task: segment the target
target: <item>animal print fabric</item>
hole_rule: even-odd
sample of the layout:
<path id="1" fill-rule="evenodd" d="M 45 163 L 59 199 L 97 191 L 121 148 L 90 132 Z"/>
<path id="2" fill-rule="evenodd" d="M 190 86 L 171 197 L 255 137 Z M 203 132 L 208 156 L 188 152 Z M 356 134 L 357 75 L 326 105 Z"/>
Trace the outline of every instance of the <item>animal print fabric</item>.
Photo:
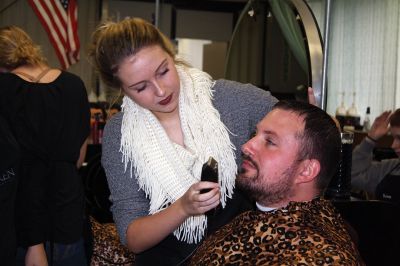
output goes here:
<path id="1" fill-rule="evenodd" d="M 360 256 L 346 229 L 343 221 L 330 202 L 323 199 L 315 199 L 309 202 L 291 202 L 287 207 L 270 212 L 254 211 L 245 212 L 237 217 L 231 222 L 206 239 L 192 258 L 191 265 L 364 265 Z"/>
<path id="2" fill-rule="evenodd" d="M 108 223 L 102 224 L 96 221 L 94 218 L 90 217 L 91 224 L 93 236 L 93 250 L 91 259 L 90 266 L 105 266 L 112 265 L 129 266 L 134 265 L 135 258 L 133 253 L 120 243 L 120 240 L 114 223 Z"/>

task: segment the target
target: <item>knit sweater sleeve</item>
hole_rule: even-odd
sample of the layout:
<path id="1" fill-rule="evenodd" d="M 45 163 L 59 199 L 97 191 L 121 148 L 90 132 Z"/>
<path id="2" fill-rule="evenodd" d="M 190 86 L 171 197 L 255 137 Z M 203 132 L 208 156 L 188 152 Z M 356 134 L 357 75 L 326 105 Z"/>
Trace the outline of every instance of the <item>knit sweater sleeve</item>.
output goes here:
<path id="1" fill-rule="evenodd" d="M 375 146 L 373 143 L 371 143 L 364 139 L 353 151 L 352 156 L 352 169 L 351 173 L 352 179 L 352 188 L 363 190 L 370 193 L 374 193 L 377 186 L 382 179 L 399 163 L 399 159 L 391 159 L 383 160 L 379 162 L 373 160 L 373 150 Z"/>
<path id="2" fill-rule="evenodd" d="M 240 166 L 241 160 L 241 147 L 245 142 L 249 140 L 251 136 L 255 131 L 257 123 L 269 112 L 278 100 L 268 92 L 250 84 L 243 84 L 238 82 L 226 80 L 218 80 L 213 88 L 214 92 L 214 104 L 220 114 L 221 119 L 231 133 L 230 136 L 232 142 L 236 149 L 236 159 L 238 166 Z"/>
<path id="3" fill-rule="evenodd" d="M 122 154 L 120 150 L 121 136 L 121 128 L 123 113 L 118 113 L 107 123 L 104 131 L 102 147 L 102 164 L 106 174 L 109 187 L 111 193 L 110 198 L 112 204 L 111 209 L 116 226 L 122 243 L 126 245 L 126 232 L 129 224 L 139 217 L 148 215 L 149 206 L 149 202 L 143 191 L 139 189 L 136 177 L 133 172 L 131 177 L 131 167 L 130 163 L 125 171 L 124 164 L 122 161 Z"/>

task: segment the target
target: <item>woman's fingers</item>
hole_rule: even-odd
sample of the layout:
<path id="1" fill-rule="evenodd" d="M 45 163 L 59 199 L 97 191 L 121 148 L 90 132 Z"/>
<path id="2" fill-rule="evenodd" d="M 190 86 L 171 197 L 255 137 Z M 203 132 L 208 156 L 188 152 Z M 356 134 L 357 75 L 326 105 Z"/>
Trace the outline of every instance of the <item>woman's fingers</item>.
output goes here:
<path id="1" fill-rule="evenodd" d="M 182 198 L 186 198 L 185 203 L 185 208 L 190 215 L 202 214 L 218 205 L 220 200 L 220 191 L 218 183 L 210 182 L 198 182 L 190 187 L 190 188 L 185 194 Z"/>
<path id="2" fill-rule="evenodd" d="M 316 98 L 314 92 L 314 91 L 312 87 L 308 87 L 308 100 L 310 104 L 317 106 Z"/>

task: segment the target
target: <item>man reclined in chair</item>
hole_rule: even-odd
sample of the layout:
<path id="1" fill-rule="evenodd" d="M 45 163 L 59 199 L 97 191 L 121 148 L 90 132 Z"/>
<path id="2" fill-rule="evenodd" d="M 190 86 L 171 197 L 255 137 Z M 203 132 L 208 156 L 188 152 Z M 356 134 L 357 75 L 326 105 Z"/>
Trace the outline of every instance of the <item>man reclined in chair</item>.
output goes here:
<path id="1" fill-rule="evenodd" d="M 258 123 L 256 135 L 242 146 L 243 158 L 242 168 L 237 180 L 240 186 L 256 200 L 258 210 L 244 213 L 206 239 L 192 258 L 191 263 L 195 265 L 301 265 L 329 264 L 340 265 L 363 265 L 362 260 L 346 229 L 343 221 L 330 202 L 320 198 L 336 170 L 340 152 L 340 136 L 337 128 L 331 117 L 321 109 L 306 103 L 281 101 Z"/>

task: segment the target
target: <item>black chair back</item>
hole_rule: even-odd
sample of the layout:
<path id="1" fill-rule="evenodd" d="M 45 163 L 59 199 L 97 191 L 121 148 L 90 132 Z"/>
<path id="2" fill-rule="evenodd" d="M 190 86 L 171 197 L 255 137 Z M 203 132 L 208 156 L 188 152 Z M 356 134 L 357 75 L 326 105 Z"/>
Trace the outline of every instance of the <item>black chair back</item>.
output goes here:
<path id="1" fill-rule="evenodd" d="M 396 205 L 392 203 L 378 200 L 371 201 L 361 200 L 355 201 L 334 201 L 333 203 L 342 216 L 353 228 L 357 232 L 358 240 L 358 249 L 366 265 L 399 265 L 398 255 L 400 251 L 400 228 L 399 224 L 400 208 Z"/>
<path id="2" fill-rule="evenodd" d="M 92 156 L 88 162 L 86 168 L 83 173 L 83 179 L 85 192 L 86 204 L 86 209 L 91 216 L 95 218 L 98 222 L 103 223 L 109 223 L 113 222 L 113 218 L 110 209 L 111 205 L 111 201 L 109 200 L 110 192 L 106 178 L 104 169 L 101 164 L 101 153 Z"/>

